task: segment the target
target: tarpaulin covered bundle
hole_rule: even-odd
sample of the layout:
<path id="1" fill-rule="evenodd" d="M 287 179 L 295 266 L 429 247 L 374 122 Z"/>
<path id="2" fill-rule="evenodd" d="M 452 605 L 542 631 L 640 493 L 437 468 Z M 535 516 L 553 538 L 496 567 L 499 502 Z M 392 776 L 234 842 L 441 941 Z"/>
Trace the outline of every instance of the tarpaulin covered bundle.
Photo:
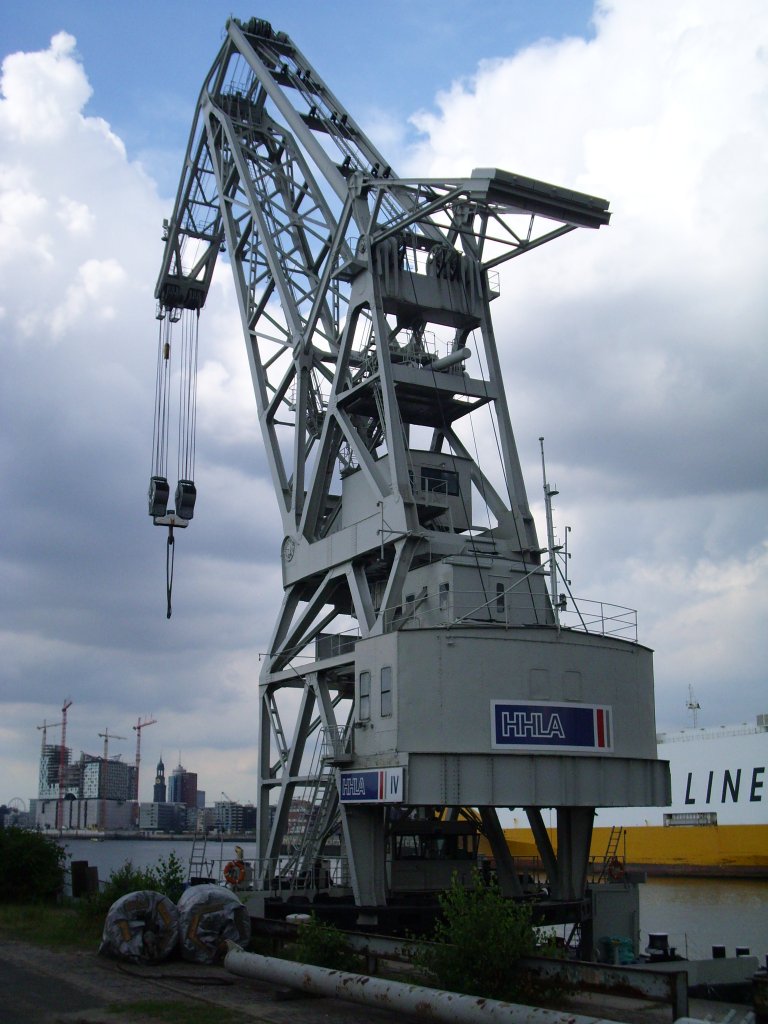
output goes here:
<path id="1" fill-rule="evenodd" d="M 227 939 L 244 946 L 250 938 L 250 919 L 247 911 L 235 894 L 226 888 L 211 884 L 190 887 L 184 891 L 178 903 L 180 948 L 183 959 L 200 963 L 212 963 L 225 956 Z"/>
<path id="2" fill-rule="evenodd" d="M 175 951 L 178 941 L 178 911 L 172 901 L 161 893 L 146 890 L 133 892 L 118 899 L 111 907 L 106 918 L 99 952 L 136 963 L 157 963 L 169 957 Z"/>

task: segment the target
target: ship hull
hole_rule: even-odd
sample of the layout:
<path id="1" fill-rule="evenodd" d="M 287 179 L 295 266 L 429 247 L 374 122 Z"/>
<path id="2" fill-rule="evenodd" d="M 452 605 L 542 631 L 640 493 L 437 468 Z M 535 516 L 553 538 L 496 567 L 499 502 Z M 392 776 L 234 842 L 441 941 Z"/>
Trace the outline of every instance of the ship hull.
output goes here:
<path id="1" fill-rule="evenodd" d="M 653 877 L 708 877 L 768 879 L 768 824 L 757 825 L 663 826 L 640 825 L 626 827 L 619 851 L 627 872 L 641 872 Z M 519 828 L 505 830 L 508 845 L 520 870 L 531 871 L 537 868 L 537 853 L 532 833 L 528 829 Z M 596 865 L 602 864 L 608 845 L 611 828 L 599 827 L 594 829 L 590 855 Z"/>
<path id="2" fill-rule="evenodd" d="M 672 801 L 669 807 L 602 807 L 597 812 L 590 851 L 596 865 L 604 863 L 612 829 L 624 829 L 617 853 L 627 870 L 637 870 L 653 876 L 768 878 L 768 716 L 759 715 L 756 724 L 666 733 L 658 736 L 658 757 L 669 762 L 672 786 Z M 530 870 L 537 853 L 531 831 L 518 827 L 505 830 L 509 849 L 522 869 Z M 557 833 L 550 832 L 554 844 Z"/>

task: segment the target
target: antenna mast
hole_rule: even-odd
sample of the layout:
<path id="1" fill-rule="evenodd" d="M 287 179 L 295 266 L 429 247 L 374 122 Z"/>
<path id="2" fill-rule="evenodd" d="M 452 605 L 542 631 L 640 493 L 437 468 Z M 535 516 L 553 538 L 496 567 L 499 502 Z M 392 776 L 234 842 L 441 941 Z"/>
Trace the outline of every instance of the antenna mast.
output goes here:
<path id="1" fill-rule="evenodd" d="M 693 728 L 698 729 L 698 712 L 700 711 L 701 707 L 699 703 L 695 698 L 692 685 L 689 685 L 688 690 L 688 699 L 686 703 L 686 708 L 692 713 L 693 721 Z"/>
<path id="2" fill-rule="evenodd" d="M 539 437 L 541 453 L 543 484 L 545 499 L 547 538 L 549 561 L 550 593 L 551 603 L 556 625 L 559 629 L 560 623 L 559 615 L 561 607 L 558 595 L 557 572 L 557 554 L 562 548 L 555 545 L 551 498 L 559 493 L 555 488 L 550 486 L 547 481 L 544 450 L 544 437 Z"/>

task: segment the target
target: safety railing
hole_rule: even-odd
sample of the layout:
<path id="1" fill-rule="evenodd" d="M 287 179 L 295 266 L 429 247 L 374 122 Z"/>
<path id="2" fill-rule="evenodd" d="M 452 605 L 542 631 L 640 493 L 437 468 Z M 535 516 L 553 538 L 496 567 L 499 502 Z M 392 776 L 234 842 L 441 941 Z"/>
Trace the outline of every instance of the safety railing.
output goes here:
<path id="1" fill-rule="evenodd" d="M 324 727 L 322 735 L 321 758 L 326 761 L 337 762 L 344 761 L 351 757 L 349 750 L 349 729 L 344 725 Z"/>
<path id="2" fill-rule="evenodd" d="M 351 884 L 348 858 L 340 856 L 319 856 L 309 868 L 299 868 L 296 855 L 287 854 L 276 858 L 263 859 L 255 858 L 244 861 L 244 876 L 241 882 L 228 886 L 239 892 L 256 891 L 278 894 L 292 893 L 309 896 L 318 892 L 328 892 L 334 889 L 348 889 Z M 213 880 L 225 883 L 224 872 L 229 862 L 216 860 L 213 869 Z"/>
<path id="3" fill-rule="evenodd" d="M 423 587 L 417 594 L 405 595 L 402 604 L 391 610 L 385 618 L 386 631 L 425 628 L 454 628 L 463 625 L 514 628 L 534 626 L 558 626 L 574 631 L 638 642 L 637 610 L 606 602 L 560 595 L 557 623 L 540 570 L 510 582 L 493 582 L 485 589 L 454 589 L 447 583 L 438 584 L 438 593 Z M 315 639 L 315 657 L 322 659 L 353 652 L 360 633 L 356 630 L 333 634 L 322 634 Z"/>
<path id="4" fill-rule="evenodd" d="M 637 642 L 637 612 L 633 609 L 605 602 L 580 598 L 572 598 L 570 603 L 560 608 L 559 615 L 561 625 L 567 628 L 604 636 L 612 636 Z"/>

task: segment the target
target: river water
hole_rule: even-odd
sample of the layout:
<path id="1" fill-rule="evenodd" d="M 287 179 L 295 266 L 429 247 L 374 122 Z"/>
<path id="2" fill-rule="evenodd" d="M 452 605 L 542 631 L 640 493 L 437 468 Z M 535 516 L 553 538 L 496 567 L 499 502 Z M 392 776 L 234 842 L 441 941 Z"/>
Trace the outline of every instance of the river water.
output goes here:
<path id="1" fill-rule="evenodd" d="M 647 945 L 649 933 L 665 932 L 680 954 L 692 959 L 709 957 L 713 945 L 725 945 L 727 956 L 734 956 L 736 946 L 746 947 L 763 961 L 768 953 L 768 880 L 674 879 L 652 878 L 640 886 L 640 915 L 641 949 Z M 97 867 L 100 880 L 106 881 L 112 872 L 130 860 L 135 868 L 153 867 L 172 852 L 181 860 L 186 872 L 192 846 L 191 840 L 95 840 L 66 838 L 62 841 L 69 860 L 84 860 Z M 214 862 L 214 870 L 218 873 L 222 864 L 233 858 L 235 845 L 232 841 L 222 842 L 207 842 L 205 860 Z M 245 861 L 252 860 L 256 857 L 256 843 L 241 841 Z"/>

